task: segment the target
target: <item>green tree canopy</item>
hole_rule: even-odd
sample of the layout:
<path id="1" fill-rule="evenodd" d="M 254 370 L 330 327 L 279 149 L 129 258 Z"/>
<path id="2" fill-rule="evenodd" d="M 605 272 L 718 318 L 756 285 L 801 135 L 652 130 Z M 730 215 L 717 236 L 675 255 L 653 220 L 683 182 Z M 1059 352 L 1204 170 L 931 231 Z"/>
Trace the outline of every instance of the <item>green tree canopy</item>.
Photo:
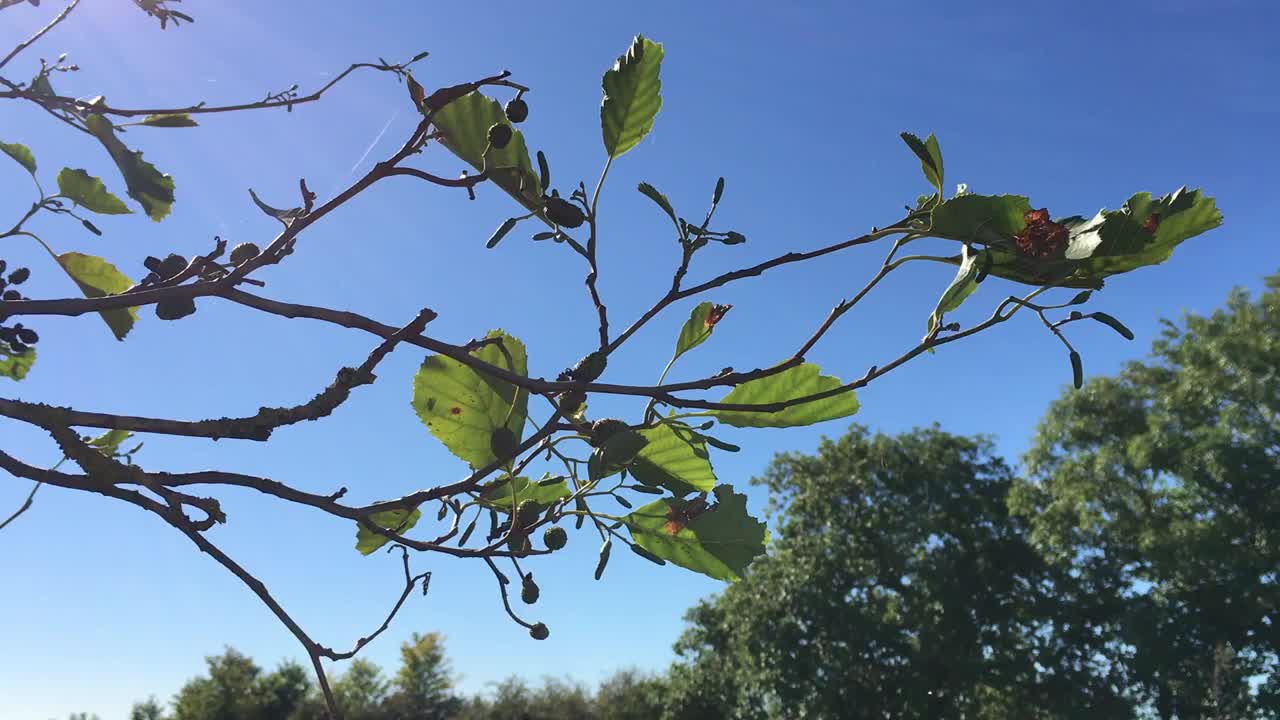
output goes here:
<path id="1" fill-rule="evenodd" d="M 1094 717 L 1114 717 L 1126 707 L 1103 670 L 1092 663 L 1092 640 L 1056 632 L 1054 620 L 1083 595 L 1069 575 L 1045 563 L 1025 540 L 1025 523 L 1007 512 L 1007 495 L 1015 476 L 984 439 L 958 437 L 931 428 L 889 438 L 856 426 L 839 440 L 824 440 L 815 455 L 779 455 L 760 481 L 773 492 L 777 539 L 769 555 L 752 566 L 744 580 L 689 612 L 689 627 L 677 647 L 687 660 L 672 670 L 673 717 L 960 718 L 1068 717 L 1087 710 Z"/>
<path id="2" fill-rule="evenodd" d="M 1232 706 L 1242 712 L 1229 717 L 1275 717 L 1280 710 L 1280 675 L 1277 671 L 1280 546 L 1280 361 L 1280 275 L 1272 275 L 1258 299 L 1239 289 L 1230 295 L 1225 307 L 1207 316 L 1187 315 L 1180 324 L 1168 322 L 1149 359 L 1128 364 L 1116 376 L 1092 379 L 1078 392 L 1066 392 L 1047 412 L 1026 462 L 1036 481 L 1019 485 L 1014 494 L 1015 508 L 1030 520 L 1036 545 L 1061 559 L 1088 559 L 1079 564 L 1099 593 L 1111 594 L 1120 613 L 1106 619 L 1122 633 L 1107 656 L 1128 669 L 1140 694 L 1161 719 L 1223 717 Z M 1247 692 L 1246 679 L 1252 675 L 1264 683 L 1255 698 Z"/>

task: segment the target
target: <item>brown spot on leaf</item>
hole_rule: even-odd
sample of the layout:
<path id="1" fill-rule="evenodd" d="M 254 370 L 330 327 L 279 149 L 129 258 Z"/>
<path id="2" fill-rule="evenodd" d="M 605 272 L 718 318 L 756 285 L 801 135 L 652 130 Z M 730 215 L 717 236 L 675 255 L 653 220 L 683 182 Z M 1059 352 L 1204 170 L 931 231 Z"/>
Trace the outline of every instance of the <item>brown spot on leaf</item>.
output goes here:
<path id="1" fill-rule="evenodd" d="M 1030 210 L 1024 214 L 1025 228 L 1014 236 L 1014 240 L 1021 253 L 1036 258 L 1046 258 L 1061 257 L 1066 249 L 1068 233 L 1066 227 L 1050 220 L 1047 209 Z"/>
<path id="2" fill-rule="evenodd" d="M 686 503 L 680 508 L 668 507 L 667 512 L 668 521 L 664 526 L 664 531 L 670 535 L 676 535 L 695 519 L 709 509 L 704 493 Z"/>
<path id="3" fill-rule="evenodd" d="M 462 413 L 462 409 L 458 406 L 450 407 L 450 415 L 459 415 Z"/>
<path id="4" fill-rule="evenodd" d="M 718 304 L 713 305 L 704 321 L 704 325 L 705 329 L 710 330 L 722 319 L 732 307 L 732 305 L 724 304 L 725 305 Z"/>
<path id="5" fill-rule="evenodd" d="M 1153 213 L 1148 216 L 1143 225 L 1145 231 L 1154 235 L 1158 229 L 1161 219 L 1158 213 Z"/>

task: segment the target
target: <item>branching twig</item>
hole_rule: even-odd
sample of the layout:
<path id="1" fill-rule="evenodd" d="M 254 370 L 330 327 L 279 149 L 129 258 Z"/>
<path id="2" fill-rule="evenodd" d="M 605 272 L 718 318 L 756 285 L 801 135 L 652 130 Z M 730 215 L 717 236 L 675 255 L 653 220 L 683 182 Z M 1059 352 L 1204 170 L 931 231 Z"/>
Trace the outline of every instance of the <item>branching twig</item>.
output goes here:
<path id="1" fill-rule="evenodd" d="M 70 0 L 72 1 L 48 23 L 33 35 L 16 46 L 0 61 L 0 68 L 4 67 L 15 57 L 33 44 L 59 24 L 79 5 L 80 0 Z"/>

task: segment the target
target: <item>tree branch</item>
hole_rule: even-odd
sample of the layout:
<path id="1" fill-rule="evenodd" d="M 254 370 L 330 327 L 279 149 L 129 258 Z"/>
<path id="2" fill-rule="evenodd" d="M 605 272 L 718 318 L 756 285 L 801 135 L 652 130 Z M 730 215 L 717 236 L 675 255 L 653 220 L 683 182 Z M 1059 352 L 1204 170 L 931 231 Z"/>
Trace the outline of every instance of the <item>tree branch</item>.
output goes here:
<path id="1" fill-rule="evenodd" d="M 326 417 L 349 398 L 352 389 L 375 382 L 373 370 L 396 345 L 407 338 L 418 336 L 427 323 L 437 316 L 433 311 L 424 308 L 415 319 L 401 329 L 393 331 L 358 368 L 343 367 L 339 370 L 332 384 L 305 403 L 293 407 L 261 408 L 254 416 L 195 421 L 187 421 L 129 416 L 80 411 L 74 409 L 0 398 L 0 415 L 46 427 L 53 425 L 92 427 L 171 435 L 217 439 L 226 438 L 266 441 L 276 428 Z"/>
<path id="2" fill-rule="evenodd" d="M 66 96 L 37 94 L 26 90 L 14 89 L 0 93 L 0 98 L 21 98 L 49 106 L 59 107 L 82 113 L 88 112 L 123 117 L 174 114 L 209 114 L 286 107 L 318 101 L 330 89 L 358 69 L 368 68 L 386 72 L 400 72 L 411 64 L 354 63 L 318 89 L 308 95 L 281 98 L 282 95 L 291 95 L 289 91 L 273 93 L 261 101 L 218 106 L 208 106 L 204 102 L 182 107 L 158 108 L 122 108 L 104 104 L 94 105 L 83 99 Z"/>

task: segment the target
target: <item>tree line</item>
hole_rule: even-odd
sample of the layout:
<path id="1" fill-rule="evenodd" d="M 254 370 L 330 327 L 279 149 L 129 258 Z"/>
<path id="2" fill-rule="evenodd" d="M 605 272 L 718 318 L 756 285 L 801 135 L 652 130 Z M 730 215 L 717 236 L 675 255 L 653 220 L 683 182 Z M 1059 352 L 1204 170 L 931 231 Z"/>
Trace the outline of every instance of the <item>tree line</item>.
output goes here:
<path id="1" fill-rule="evenodd" d="M 1161 720 L 1237 720 L 1280 717 L 1280 587 L 1280 279 L 1274 274 L 1259 298 L 1237 289 L 1219 311 L 1168 323 L 1147 358 L 1064 394 L 1047 409 L 1018 472 L 984 437 L 961 437 L 932 426 L 890 437 L 856 425 L 840 438 L 825 439 L 814 454 L 783 453 L 754 481 L 770 490 L 771 547 L 740 581 L 689 610 L 674 664 L 660 674 L 621 670 L 594 689 L 556 678 L 535 687 L 514 676 L 475 698 L 456 694 L 440 635 L 416 635 L 402 647 L 401 666 L 390 676 L 368 661 L 355 660 L 333 682 L 334 694 L 352 719 L 432 718 L 462 720 L 772 718 L 1051 720 L 1078 718 L 1157 718 Z M 303 667 L 288 661 L 269 673 L 235 650 L 226 650 L 164 706 L 153 699 L 136 705 L 130 720 L 306 720 L 325 717 L 324 705 Z"/>

